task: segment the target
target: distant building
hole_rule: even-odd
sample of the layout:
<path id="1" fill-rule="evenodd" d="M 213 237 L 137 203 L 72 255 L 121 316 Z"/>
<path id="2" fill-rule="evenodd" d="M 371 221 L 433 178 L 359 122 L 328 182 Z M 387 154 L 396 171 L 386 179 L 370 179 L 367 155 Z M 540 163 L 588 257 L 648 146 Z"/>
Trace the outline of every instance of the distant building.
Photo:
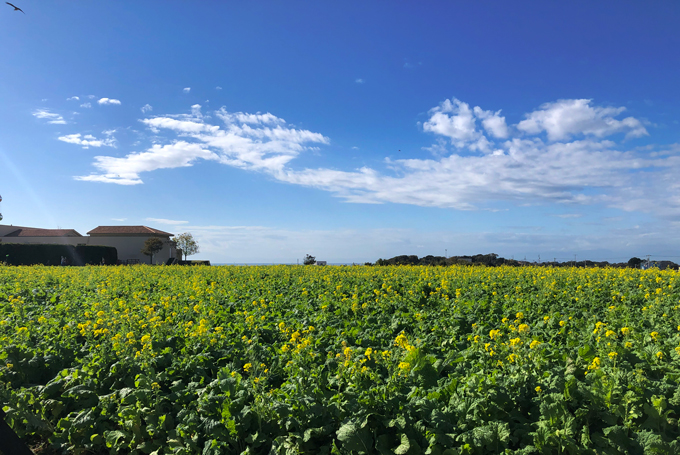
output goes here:
<path id="1" fill-rule="evenodd" d="M 141 253 L 145 241 L 151 237 L 158 237 L 162 239 L 164 245 L 162 250 L 154 254 L 154 263 L 165 263 L 168 259 L 177 257 L 177 252 L 174 243 L 171 239 L 174 234 L 145 226 L 100 226 L 90 231 L 84 236 L 72 229 L 45 229 L 17 226 L 0 225 L 0 242 L 5 243 L 58 244 L 111 246 L 117 248 L 118 260 L 125 264 L 142 263 L 151 263 L 151 258 Z"/>
<path id="2" fill-rule="evenodd" d="M 315 265 L 321 266 L 325 266 L 327 265 L 327 261 L 317 261 L 316 260 Z"/>

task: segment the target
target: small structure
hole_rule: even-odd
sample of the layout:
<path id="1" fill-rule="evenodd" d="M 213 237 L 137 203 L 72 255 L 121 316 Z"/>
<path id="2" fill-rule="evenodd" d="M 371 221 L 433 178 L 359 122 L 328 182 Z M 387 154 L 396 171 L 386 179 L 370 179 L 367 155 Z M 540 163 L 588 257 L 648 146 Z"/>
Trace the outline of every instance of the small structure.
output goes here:
<path id="1" fill-rule="evenodd" d="M 127 264 L 144 263 L 151 263 L 151 258 L 141 253 L 143 247 L 146 240 L 151 237 L 159 237 L 163 242 L 163 249 L 154 255 L 154 260 L 160 263 L 164 263 L 170 258 L 176 257 L 176 249 L 173 241 L 169 238 L 175 235 L 174 234 L 145 226 L 99 226 L 87 233 L 90 238 L 90 244 L 110 246 L 116 247 L 119 260 Z"/>
<path id="2" fill-rule="evenodd" d="M 320 266 L 325 266 L 327 265 L 327 261 L 317 261 L 316 260 L 315 265 Z"/>
<path id="3" fill-rule="evenodd" d="M 141 253 L 145 241 L 151 237 L 159 237 L 163 242 L 163 249 L 154 255 L 154 261 L 163 264 L 169 259 L 177 257 L 175 245 L 171 238 L 174 234 L 145 226 L 100 226 L 90 231 L 84 236 L 72 229 L 44 229 L 22 226 L 0 225 L 0 242 L 9 243 L 53 244 L 110 246 L 116 248 L 119 261 L 125 264 L 151 263 L 151 258 Z"/>

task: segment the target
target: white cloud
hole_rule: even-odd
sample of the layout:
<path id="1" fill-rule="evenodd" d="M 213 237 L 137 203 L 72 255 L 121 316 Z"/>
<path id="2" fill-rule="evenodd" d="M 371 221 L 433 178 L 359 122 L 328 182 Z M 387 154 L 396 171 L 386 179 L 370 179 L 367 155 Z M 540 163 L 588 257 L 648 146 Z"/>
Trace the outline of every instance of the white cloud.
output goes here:
<path id="1" fill-rule="evenodd" d="M 217 90 L 222 90 L 222 87 L 221 86 L 217 86 L 216 89 Z"/>
<path id="2" fill-rule="evenodd" d="M 146 218 L 146 221 L 148 221 L 161 224 L 176 225 L 188 224 L 188 221 L 180 221 L 167 219 L 153 218 Z"/>
<path id="3" fill-rule="evenodd" d="M 358 77 L 355 81 L 355 83 L 359 84 L 363 84 L 366 82 L 363 79 L 359 78 Z"/>
<path id="4" fill-rule="evenodd" d="M 576 99 L 574 100 L 561 100 L 551 103 L 545 103 L 537 110 L 527 114 L 526 118 L 517 125 L 518 129 L 526 133 L 534 135 L 545 131 L 549 140 L 554 141 L 566 140 L 573 136 L 578 135 L 594 136 L 600 138 L 619 133 L 625 132 L 627 138 L 649 135 L 647 131 L 640 120 L 630 117 L 619 120 L 613 118 L 625 111 L 625 107 L 605 107 L 591 106 L 591 100 L 585 99 Z"/>
<path id="5" fill-rule="evenodd" d="M 554 137 L 567 137 L 562 141 L 547 141 L 540 137 L 527 137 L 529 130 L 507 125 L 499 112 L 486 111 L 455 99 L 445 101 L 431 111 L 422 129 L 436 135 L 438 143 L 432 159 L 416 158 L 385 161 L 383 168 L 367 167 L 357 169 L 301 168 L 295 166 L 295 160 L 301 153 L 311 151 L 314 145 L 331 143 L 328 138 L 319 133 L 294 128 L 273 114 L 230 112 L 223 108 L 213 113 L 223 124 L 210 124 L 211 116 L 203 116 L 198 105 L 192 106 L 192 113 L 141 119 L 166 145 L 156 145 L 144 152 L 132 153 L 124 157 L 96 157 L 94 165 L 98 172 L 78 179 L 123 184 L 141 184 L 141 173 L 162 169 L 189 166 L 202 159 L 248 170 L 262 172 L 281 182 L 320 189 L 353 203 L 395 203 L 466 210 L 498 210 L 498 204 L 596 204 L 625 210 L 652 213 L 671 219 L 680 219 L 680 156 L 671 145 L 668 151 L 621 150 L 618 143 L 600 138 L 605 132 L 592 128 L 584 131 L 598 131 L 576 140 L 568 139 L 575 127 L 565 124 L 562 135 L 548 132 Z M 585 103 L 586 108 L 598 113 L 600 120 L 609 118 L 602 112 L 617 112 Z M 625 132 L 621 127 L 608 121 L 612 130 Z M 573 100 L 558 102 L 573 106 Z M 456 147 L 450 151 L 447 140 Z M 482 125 L 482 129 L 476 128 L 477 119 Z M 631 118 L 629 126 L 639 121 Z"/>
<path id="6" fill-rule="evenodd" d="M 82 135 L 79 133 L 66 135 L 58 137 L 58 140 L 68 143 L 80 145 L 85 149 L 92 147 L 100 147 L 105 146 L 112 147 L 116 147 L 116 139 L 112 135 L 116 130 L 110 130 L 102 132 L 108 137 L 104 139 L 98 139 L 90 134 Z"/>
<path id="7" fill-rule="evenodd" d="M 98 100 L 98 104 L 103 105 L 121 105 L 121 103 L 119 100 L 115 99 L 106 98 L 102 98 Z"/>
<path id="8" fill-rule="evenodd" d="M 248 114 L 240 112 L 230 113 L 223 108 L 216 112 L 216 116 L 224 123 L 223 127 L 206 123 L 200 111 L 200 105 L 193 105 L 191 115 L 182 115 L 178 118 L 158 117 L 140 120 L 155 133 L 159 133 L 163 130 L 176 133 L 182 139 L 163 146 L 156 144 L 145 152 L 133 153 L 121 158 L 96 156 L 94 165 L 101 173 L 77 177 L 80 180 L 116 183 L 127 185 L 143 183 L 139 174 L 159 169 L 191 166 L 198 159 L 210 160 L 241 168 L 276 174 L 282 173 L 286 165 L 305 149 L 308 143 L 329 144 L 329 139 L 320 134 L 285 126 L 285 121 L 269 113 Z"/>
<path id="9" fill-rule="evenodd" d="M 65 124 L 67 123 L 61 115 L 51 112 L 47 109 L 37 109 L 31 114 L 37 118 L 47 120 L 47 124 Z"/>
<path id="10" fill-rule="evenodd" d="M 76 180 L 115 183 L 123 185 L 134 185 L 143 183 L 138 174 L 156 170 L 192 166 L 197 159 L 214 160 L 220 160 L 217 155 L 197 144 L 191 144 L 184 141 L 178 141 L 172 144 L 164 145 L 155 144 L 145 152 L 134 152 L 122 158 L 103 156 L 96 156 L 94 166 L 104 173 L 75 177 Z"/>
<path id="11" fill-rule="evenodd" d="M 505 139 L 509 137 L 509 131 L 505 121 L 505 117 L 500 116 L 501 111 L 494 112 L 490 111 L 486 111 L 477 106 L 473 110 L 476 117 L 482 120 L 482 124 L 487 133 L 496 138 Z"/>
<path id="12" fill-rule="evenodd" d="M 80 105 L 80 107 L 85 108 L 92 108 L 91 103 L 87 102 L 88 103 L 84 103 Z"/>
<path id="13" fill-rule="evenodd" d="M 127 218 L 112 218 L 113 221 L 123 222 L 127 220 Z"/>
<path id="14" fill-rule="evenodd" d="M 141 112 L 144 113 L 152 112 L 153 108 L 150 104 L 146 104 L 141 108 Z"/>
<path id="15" fill-rule="evenodd" d="M 554 216 L 565 219 L 578 218 L 580 218 L 584 215 L 580 214 L 556 214 L 558 215 L 554 215 Z"/>
<path id="16" fill-rule="evenodd" d="M 73 96 L 68 98 L 67 97 L 67 101 L 74 100 L 79 100 L 81 99 L 77 96 Z"/>
<path id="17" fill-rule="evenodd" d="M 423 124 L 424 131 L 447 137 L 449 138 L 456 147 L 462 147 L 467 143 L 481 138 L 481 134 L 476 129 L 473 111 L 468 104 L 455 99 L 450 100 L 446 100 L 437 107 L 430 110 L 430 119 Z"/>
<path id="18" fill-rule="evenodd" d="M 191 87 L 186 87 L 184 89 L 183 87 L 183 91 L 186 93 L 189 93 L 191 91 Z"/>
<path id="19" fill-rule="evenodd" d="M 97 97 L 94 95 L 88 95 L 88 98 L 90 99 L 94 99 Z"/>

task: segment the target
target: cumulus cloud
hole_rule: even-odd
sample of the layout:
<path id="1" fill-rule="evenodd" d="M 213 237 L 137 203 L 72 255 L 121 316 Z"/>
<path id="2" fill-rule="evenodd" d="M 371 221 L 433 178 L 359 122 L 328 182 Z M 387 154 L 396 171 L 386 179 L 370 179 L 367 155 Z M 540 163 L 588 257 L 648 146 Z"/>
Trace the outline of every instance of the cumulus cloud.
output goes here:
<path id="1" fill-rule="evenodd" d="M 51 112 L 47 109 L 37 109 L 31 114 L 37 118 L 47 120 L 47 124 L 65 124 L 67 123 L 62 116 L 56 113 Z"/>
<path id="2" fill-rule="evenodd" d="M 505 121 L 505 117 L 500 116 L 501 111 L 494 112 L 490 111 L 486 111 L 477 106 L 473 108 L 476 118 L 481 119 L 484 129 L 492 136 L 499 139 L 506 139 L 509 135 L 509 131 Z"/>
<path id="3" fill-rule="evenodd" d="M 89 134 L 83 135 L 79 133 L 60 136 L 59 135 L 58 140 L 68 143 L 80 145 L 85 149 L 92 147 L 100 147 L 105 146 L 112 147 L 116 147 L 116 140 L 113 136 L 114 130 L 108 130 L 103 132 L 107 137 L 103 139 L 98 139 L 94 136 Z"/>
<path id="4" fill-rule="evenodd" d="M 102 98 L 98 100 L 98 104 L 103 105 L 121 105 L 121 101 L 116 99 L 104 98 Z"/>
<path id="5" fill-rule="evenodd" d="M 625 107 L 605 107 L 591 106 L 591 99 L 577 99 L 573 100 L 562 100 L 544 104 L 537 110 L 527 114 L 526 118 L 517 125 L 518 129 L 526 133 L 534 135 L 545 131 L 549 140 L 554 141 L 566 140 L 573 136 L 582 135 L 601 138 L 617 133 L 626 133 L 626 138 L 633 138 L 648 135 L 647 131 L 640 120 L 630 117 L 620 120 L 614 119 L 625 111 Z"/>
<path id="6" fill-rule="evenodd" d="M 462 147 L 467 143 L 481 138 L 481 133 L 477 132 L 473 111 L 468 104 L 455 99 L 450 100 L 446 100 L 437 107 L 430 110 L 430 118 L 424 123 L 423 127 L 424 131 L 449 138 L 455 146 Z"/>
<path id="7" fill-rule="evenodd" d="M 666 150 L 622 149 L 622 144 L 606 138 L 617 133 L 629 135 L 647 134 L 638 118 L 616 119 L 623 109 L 594 106 L 590 101 L 566 100 L 544 105 L 527 115 L 519 124 L 508 125 L 500 112 L 475 107 L 454 98 L 430 110 L 422 129 L 436 137 L 436 152 L 433 158 L 386 159 L 384 165 L 357 169 L 301 168 L 294 161 L 302 153 L 330 143 L 330 139 L 317 132 L 295 128 L 271 113 L 228 112 L 225 107 L 204 116 L 199 105 L 193 105 L 190 114 L 146 118 L 141 120 L 165 145 L 157 144 L 143 152 L 135 152 L 123 157 L 96 156 L 94 165 L 98 172 L 77 179 L 123 184 L 141 184 L 143 172 L 194 165 L 200 159 L 252 171 L 262 172 L 281 182 L 323 190 L 352 203 L 395 203 L 466 210 L 495 210 L 495 204 L 596 204 L 631 211 L 651 212 L 669 219 L 680 219 L 680 184 L 676 177 L 680 169 L 680 155 L 672 145 Z M 558 110 L 558 106 L 571 106 L 591 120 L 576 122 L 572 115 L 547 115 Z"/>
<path id="8" fill-rule="evenodd" d="M 184 89 L 183 87 L 183 91 L 186 93 L 189 93 L 191 91 L 191 87 L 186 87 Z"/>
<path id="9" fill-rule="evenodd" d="M 79 100 L 81 99 L 77 96 L 73 96 L 68 98 L 67 97 L 67 101 L 74 100 Z"/>
<path id="10" fill-rule="evenodd" d="M 143 113 L 147 113 L 152 111 L 153 109 L 153 108 L 150 104 L 146 103 L 141 109 L 142 114 Z"/>

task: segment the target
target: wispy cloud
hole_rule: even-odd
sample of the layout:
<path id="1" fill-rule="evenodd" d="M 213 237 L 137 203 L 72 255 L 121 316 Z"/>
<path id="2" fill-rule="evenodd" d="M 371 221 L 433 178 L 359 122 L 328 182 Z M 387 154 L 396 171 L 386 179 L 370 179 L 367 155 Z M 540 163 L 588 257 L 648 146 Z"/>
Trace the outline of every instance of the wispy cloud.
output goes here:
<path id="1" fill-rule="evenodd" d="M 185 93 L 189 93 L 191 91 L 191 87 L 185 87 L 184 89 L 183 87 L 183 92 Z"/>
<path id="2" fill-rule="evenodd" d="M 168 143 L 122 157 L 97 156 L 94 163 L 97 172 L 77 179 L 130 185 L 142 183 L 141 174 L 155 170 L 191 166 L 199 160 L 207 160 L 242 169 L 264 173 L 281 182 L 320 189 L 353 203 L 395 203 L 466 210 L 495 210 L 498 203 L 533 204 L 596 204 L 631 211 L 651 212 L 670 219 L 680 219 L 680 185 L 676 177 L 680 170 L 680 155 L 661 151 L 627 150 L 609 136 L 631 137 L 648 134 L 638 119 L 630 117 L 618 120 L 623 108 L 596 107 L 588 100 L 563 100 L 542 105 L 517 124 L 509 126 L 499 110 L 485 110 L 453 98 L 430 110 L 422 131 L 434 135 L 437 152 L 431 160 L 418 157 L 396 160 L 385 159 L 384 166 L 355 169 L 301 168 L 295 166 L 297 157 L 319 145 L 329 144 L 330 140 L 320 133 L 293 128 L 274 114 L 230 112 L 223 108 L 205 117 L 198 105 L 192 106 L 192 113 L 143 119 L 142 123 Z"/>
<path id="3" fill-rule="evenodd" d="M 557 215 L 553 215 L 553 216 L 565 219 L 578 218 L 580 218 L 584 215 L 580 214 L 555 214 Z"/>
<path id="4" fill-rule="evenodd" d="M 220 86 L 216 86 L 216 90 L 222 90 L 222 87 Z"/>
<path id="5" fill-rule="evenodd" d="M 58 140 L 68 143 L 80 145 L 85 149 L 92 147 L 100 147 L 105 146 L 112 147 L 116 147 L 116 140 L 113 136 L 114 130 L 108 130 L 103 132 L 107 137 L 103 139 L 98 139 L 90 134 L 82 135 L 79 133 L 66 135 L 58 137 Z"/>
<path id="6" fill-rule="evenodd" d="M 47 120 L 47 124 L 65 124 L 67 123 L 62 116 L 56 113 L 51 112 L 47 109 L 37 109 L 31 114 L 37 118 Z"/>
<path id="7" fill-rule="evenodd" d="M 121 101 L 117 99 L 104 98 L 100 98 L 98 101 L 98 104 L 103 105 L 121 105 Z"/>
<path id="8" fill-rule="evenodd" d="M 127 220 L 127 218 L 113 218 L 110 220 L 121 222 L 123 222 Z"/>
<path id="9" fill-rule="evenodd" d="M 87 102 L 82 104 L 81 103 L 80 107 L 85 108 L 90 108 L 92 107 L 91 103 Z"/>
<path id="10" fill-rule="evenodd" d="M 359 84 L 363 84 L 365 83 L 364 79 L 360 78 L 356 78 L 358 79 L 355 79 L 355 83 Z"/>
<path id="11" fill-rule="evenodd" d="M 188 221 L 181 221 L 168 219 L 156 218 L 146 218 L 146 221 L 162 224 L 175 225 L 179 225 L 188 224 Z"/>
<path id="12" fill-rule="evenodd" d="M 68 98 L 67 97 L 67 101 L 74 100 L 79 100 L 81 99 L 77 96 L 73 96 Z"/>
<path id="13" fill-rule="evenodd" d="M 153 108 L 150 104 L 146 104 L 141 108 L 141 112 L 144 113 L 152 112 Z"/>

